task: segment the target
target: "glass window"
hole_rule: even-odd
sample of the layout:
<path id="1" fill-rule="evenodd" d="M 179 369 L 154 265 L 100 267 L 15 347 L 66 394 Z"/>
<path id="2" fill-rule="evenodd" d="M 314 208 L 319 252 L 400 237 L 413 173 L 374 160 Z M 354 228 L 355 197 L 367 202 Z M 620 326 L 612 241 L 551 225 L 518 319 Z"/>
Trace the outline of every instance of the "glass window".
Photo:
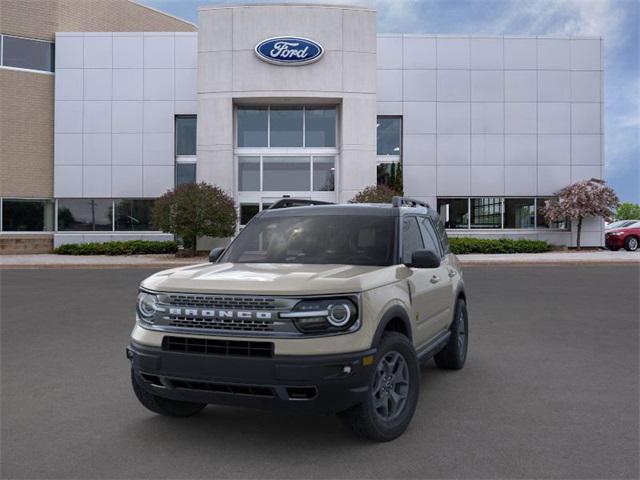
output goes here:
<path id="1" fill-rule="evenodd" d="M 440 242 L 441 246 L 443 250 L 443 254 L 447 254 L 450 253 L 450 246 L 445 227 L 444 223 L 441 218 L 439 218 L 435 225 Z"/>
<path id="2" fill-rule="evenodd" d="M 185 184 L 192 183 L 196 183 L 196 163 L 190 162 L 177 162 L 176 165 L 176 187 Z"/>
<path id="3" fill-rule="evenodd" d="M 196 116 L 176 116 L 176 122 L 175 126 L 176 136 L 176 156 L 192 156 L 196 155 L 197 131 L 197 121 Z"/>
<path id="4" fill-rule="evenodd" d="M 378 117 L 377 122 L 377 155 L 388 155 L 401 156 L 401 117 Z"/>
<path id="5" fill-rule="evenodd" d="M 239 181 L 238 187 L 239 191 L 260 191 L 260 157 L 240 156 L 242 157 L 238 157 L 238 183 Z"/>
<path id="6" fill-rule="evenodd" d="M 398 161 L 393 162 L 382 162 L 377 164 L 377 185 L 385 185 L 398 192 L 403 192 L 403 187 L 402 164 Z"/>
<path id="7" fill-rule="evenodd" d="M 270 147 L 303 147 L 303 109 L 300 107 L 271 107 L 270 112 Z"/>
<path id="8" fill-rule="evenodd" d="M 222 258 L 222 262 L 253 263 L 281 263 L 375 265 L 386 266 L 394 264 L 395 236 L 395 218 L 390 216 L 346 215 L 285 216 L 265 215 L 255 219 L 248 224 L 229 247 Z"/>
<path id="9" fill-rule="evenodd" d="M 488 229 L 501 228 L 502 220 L 502 202 L 500 197 L 485 197 L 481 198 L 471 198 L 471 228 L 484 229 Z"/>
<path id="10" fill-rule="evenodd" d="M 305 147 L 336 147 L 336 108 L 305 107 Z"/>
<path id="11" fill-rule="evenodd" d="M 15 199 L 3 199 L 2 204 L 2 230 L 10 232 L 23 232 L 30 231 L 34 232 L 49 231 L 53 231 L 53 202 L 49 200 Z"/>
<path id="12" fill-rule="evenodd" d="M 3 35 L 3 66 L 45 71 L 50 72 L 54 71 L 54 44 L 49 42 L 28 39 Z"/>
<path id="13" fill-rule="evenodd" d="M 246 225 L 259 211 L 259 204 L 240 204 L 240 225 Z"/>
<path id="14" fill-rule="evenodd" d="M 438 255 L 442 257 L 442 250 L 435 231 L 429 219 L 422 217 L 419 220 L 420 228 L 425 246 L 424 248 L 432 251 Z"/>
<path id="15" fill-rule="evenodd" d="M 508 198 L 504 200 L 504 228 L 520 229 L 521 228 L 535 228 L 535 213 L 534 198 Z"/>
<path id="16" fill-rule="evenodd" d="M 442 198 L 437 200 L 437 209 L 441 220 L 446 228 L 451 229 L 468 229 L 468 198 Z"/>
<path id="17" fill-rule="evenodd" d="M 237 141 L 238 147 L 268 147 L 268 111 L 267 107 L 239 107 L 237 111 Z"/>
<path id="18" fill-rule="evenodd" d="M 109 199 L 58 199 L 58 231 L 112 231 L 112 201 Z"/>
<path id="19" fill-rule="evenodd" d="M 412 255 L 415 250 L 423 249 L 424 245 L 416 217 L 404 217 L 403 221 L 402 244 L 402 260 L 404 264 L 411 263 Z"/>
<path id="20" fill-rule="evenodd" d="M 570 227 L 568 220 L 566 220 L 555 222 L 550 222 L 544 217 L 543 210 L 545 203 L 545 201 L 554 199 L 552 197 L 546 197 L 542 198 L 538 198 L 536 201 L 537 205 L 536 217 L 537 227 L 540 228 L 563 229 L 569 229 Z"/>
<path id="21" fill-rule="evenodd" d="M 115 201 L 115 208 L 116 212 L 115 223 L 115 231 L 150 231 L 154 230 L 151 223 L 154 200 L 148 199 L 123 199 Z"/>
<path id="22" fill-rule="evenodd" d="M 313 157 L 313 191 L 334 191 L 335 187 L 335 161 L 334 157 Z"/>
<path id="23" fill-rule="evenodd" d="M 263 159 L 263 191 L 310 191 L 310 157 L 269 157 L 265 156 Z"/>

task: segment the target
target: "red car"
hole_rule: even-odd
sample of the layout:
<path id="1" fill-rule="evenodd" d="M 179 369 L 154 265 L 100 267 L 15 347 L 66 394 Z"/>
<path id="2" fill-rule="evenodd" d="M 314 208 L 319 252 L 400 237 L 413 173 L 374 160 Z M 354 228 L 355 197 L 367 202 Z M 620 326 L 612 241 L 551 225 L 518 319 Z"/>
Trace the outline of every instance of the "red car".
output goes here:
<path id="1" fill-rule="evenodd" d="M 618 250 L 622 247 L 629 251 L 636 251 L 640 244 L 640 222 L 637 222 L 629 226 L 621 228 L 616 228 L 606 231 L 605 236 L 605 244 L 607 248 L 614 251 Z"/>

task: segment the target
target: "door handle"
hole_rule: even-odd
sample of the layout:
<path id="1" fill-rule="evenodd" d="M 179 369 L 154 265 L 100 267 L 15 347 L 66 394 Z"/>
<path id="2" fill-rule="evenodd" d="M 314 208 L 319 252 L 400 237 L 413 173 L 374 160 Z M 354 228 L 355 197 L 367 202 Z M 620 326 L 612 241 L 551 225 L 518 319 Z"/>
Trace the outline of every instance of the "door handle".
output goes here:
<path id="1" fill-rule="evenodd" d="M 456 276 L 457 272 L 454 270 L 452 269 L 448 271 L 448 276 L 451 278 L 455 276 Z"/>
<path id="2" fill-rule="evenodd" d="M 440 279 L 437 275 L 433 275 L 430 280 L 431 283 L 434 284 L 438 283 L 440 280 Z"/>

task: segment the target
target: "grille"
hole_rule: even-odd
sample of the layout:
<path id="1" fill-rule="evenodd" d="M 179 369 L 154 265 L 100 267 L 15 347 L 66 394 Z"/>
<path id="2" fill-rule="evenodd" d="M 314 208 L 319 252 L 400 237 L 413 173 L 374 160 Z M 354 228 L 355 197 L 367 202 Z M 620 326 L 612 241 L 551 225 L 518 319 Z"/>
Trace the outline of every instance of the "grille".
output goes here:
<path id="1" fill-rule="evenodd" d="M 273 310 L 277 308 L 274 298 L 254 297 L 238 297 L 226 296 L 204 295 L 168 295 L 168 303 L 173 306 L 182 307 L 195 307 L 215 309 L 237 309 L 260 310 Z"/>
<path id="2" fill-rule="evenodd" d="M 245 357 L 273 357 L 274 346 L 272 342 L 239 341 L 180 337 L 166 336 L 163 340 L 162 346 L 163 350 L 170 351 L 216 355 L 238 356 Z"/>
<path id="3" fill-rule="evenodd" d="M 240 395 L 247 395 L 265 397 L 275 397 L 274 392 L 272 388 L 268 387 L 249 385 L 240 385 L 216 383 L 204 382 L 187 380 L 167 379 L 173 388 L 187 389 L 220 393 L 226 393 Z"/>
<path id="4" fill-rule="evenodd" d="M 235 331 L 262 332 L 269 332 L 273 331 L 273 322 L 269 320 L 224 319 L 213 318 L 187 317 L 169 316 L 169 325 L 179 327 L 212 330 Z"/>

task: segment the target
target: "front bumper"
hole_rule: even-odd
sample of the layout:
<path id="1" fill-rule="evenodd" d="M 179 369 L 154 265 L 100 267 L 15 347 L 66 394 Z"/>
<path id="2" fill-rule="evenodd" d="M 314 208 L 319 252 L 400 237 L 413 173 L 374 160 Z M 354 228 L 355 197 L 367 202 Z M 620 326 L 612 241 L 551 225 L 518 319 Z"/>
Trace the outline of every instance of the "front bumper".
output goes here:
<path id="1" fill-rule="evenodd" d="M 372 366 L 363 364 L 363 358 L 375 355 L 375 349 L 349 354 L 302 356 L 245 357 L 166 351 L 159 347 L 152 347 L 132 342 L 126 350 L 138 383 L 145 389 L 158 396 L 170 399 L 194 402 L 264 408 L 289 409 L 305 413 L 334 413 L 345 410 L 361 402 L 366 398 Z"/>
<path id="2" fill-rule="evenodd" d="M 624 245 L 624 238 L 626 238 L 622 235 L 605 235 L 605 246 L 608 248 L 622 248 Z"/>

